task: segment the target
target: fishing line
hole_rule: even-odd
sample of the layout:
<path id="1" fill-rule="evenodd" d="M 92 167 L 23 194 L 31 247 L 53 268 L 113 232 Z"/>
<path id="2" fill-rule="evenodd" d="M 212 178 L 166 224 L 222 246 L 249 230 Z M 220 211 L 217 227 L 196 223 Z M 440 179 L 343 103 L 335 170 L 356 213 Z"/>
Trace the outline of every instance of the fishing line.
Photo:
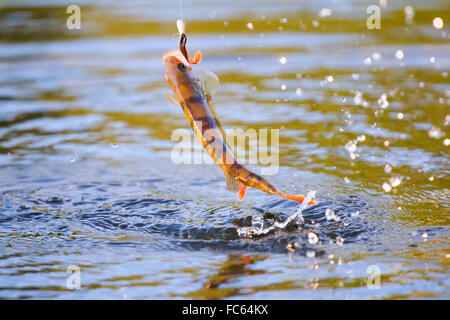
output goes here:
<path id="1" fill-rule="evenodd" d="M 178 31 L 180 35 L 184 34 L 185 32 L 185 22 L 183 20 L 182 4 L 182 0 L 179 1 L 180 6 L 180 10 L 179 15 L 180 13 L 180 20 L 179 18 L 176 22 Z"/>
<path id="2" fill-rule="evenodd" d="M 187 60 L 189 60 L 188 55 L 186 49 L 186 44 L 187 38 L 185 34 L 185 22 L 183 21 L 182 4 L 182 0 L 179 0 L 180 7 L 179 10 L 180 17 L 181 18 L 176 21 L 177 28 L 180 35 L 179 42 L 179 49 Z"/>

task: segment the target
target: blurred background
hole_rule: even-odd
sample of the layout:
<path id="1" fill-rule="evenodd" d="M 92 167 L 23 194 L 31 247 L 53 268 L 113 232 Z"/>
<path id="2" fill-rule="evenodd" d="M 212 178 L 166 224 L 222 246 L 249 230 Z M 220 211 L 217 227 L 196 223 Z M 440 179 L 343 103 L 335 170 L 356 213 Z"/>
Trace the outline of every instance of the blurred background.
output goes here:
<path id="1" fill-rule="evenodd" d="M 162 55 L 179 44 L 175 22 L 179 17 L 179 0 L 161 1 L 8 1 L 0 0 L 0 276 L 0 298 L 192 298 L 205 299 L 228 298 L 291 299 L 318 298 L 449 298 L 449 147 L 450 143 L 449 26 L 450 8 L 447 1 L 356 0 L 322 1 L 249 1 L 182 1 L 189 51 L 202 50 L 203 60 L 195 69 L 200 75 L 205 68 L 217 74 L 222 84 L 215 98 L 216 110 L 224 128 L 280 129 L 279 173 L 267 179 L 284 192 L 299 193 L 316 190 L 319 204 L 304 211 L 305 225 L 293 230 L 280 230 L 263 237 L 242 237 L 236 232 L 241 226 L 270 225 L 296 212 L 297 204 L 250 189 L 241 204 L 235 194 L 228 193 L 222 172 L 214 165 L 174 165 L 170 159 L 173 129 L 190 127 L 182 111 L 167 102 Z M 67 29 L 67 6 L 74 4 L 81 8 L 81 29 Z M 75 291 L 67 287 L 67 266 L 76 265 L 81 268 L 81 288 Z M 376 266 L 381 271 L 381 288 L 372 290 L 366 286 L 369 266 Z M 380 29 L 367 28 L 368 6 L 376 5 L 381 12 Z M 326 209 L 333 209 L 337 218 L 327 219 Z"/>

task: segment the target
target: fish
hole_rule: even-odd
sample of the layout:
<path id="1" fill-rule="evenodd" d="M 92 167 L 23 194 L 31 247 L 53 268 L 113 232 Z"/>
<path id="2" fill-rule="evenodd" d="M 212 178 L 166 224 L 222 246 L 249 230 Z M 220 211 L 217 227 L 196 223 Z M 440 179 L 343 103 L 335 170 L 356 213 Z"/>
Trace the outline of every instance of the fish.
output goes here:
<path id="1" fill-rule="evenodd" d="M 203 147 L 219 167 L 223 170 L 227 185 L 227 191 L 238 193 L 239 202 L 244 199 L 247 187 L 255 188 L 264 192 L 297 202 L 303 202 L 305 195 L 297 195 L 287 194 L 278 190 L 264 178 L 249 170 L 239 162 L 226 142 L 226 136 L 213 106 L 212 99 L 219 86 L 219 78 L 213 73 L 205 69 L 203 82 L 198 77 L 191 66 L 201 61 L 203 55 L 197 50 L 192 60 L 186 48 L 187 37 L 184 33 L 180 33 L 179 48 L 167 51 L 163 56 L 163 62 L 165 66 L 165 80 L 172 90 L 175 97 L 166 92 L 167 100 L 182 109 L 196 136 L 200 141 Z M 318 204 L 313 199 L 308 204 Z"/>

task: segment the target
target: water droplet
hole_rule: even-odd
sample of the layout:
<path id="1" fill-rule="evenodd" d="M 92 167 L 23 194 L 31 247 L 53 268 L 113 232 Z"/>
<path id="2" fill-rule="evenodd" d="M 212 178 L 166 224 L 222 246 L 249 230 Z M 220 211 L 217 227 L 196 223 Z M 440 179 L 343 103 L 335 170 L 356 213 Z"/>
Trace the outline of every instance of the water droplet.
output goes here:
<path id="1" fill-rule="evenodd" d="M 384 182 L 382 186 L 383 190 L 386 192 L 390 192 L 392 189 L 391 185 L 389 184 L 390 183 Z"/>
<path id="2" fill-rule="evenodd" d="M 315 233 L 311 232 L 308 235 L 308 240 L 310 244 L 316 244 L 318 241 L 319 240 L 317 235 Z"/>
<path id="3" fill-rule="evenodd" d="M 296 90 L 296 92 L 297 96 L 301 96 L 302 94 L 302 88 L 298 87 Z"/>
<path id="4" fill-rule="evenodd" d="M 358 80 L 359 78 L 359 74 L 354 73 L 353 72 L 352 77 L 354 80 Z"/>
<path id="5" fill-rule="evenodd" d="M 285 24 L 289 21 L 288 20 L 287 18 L 282 18 L 278 21 L 281 21 L 279 22 Z"/>
<path id="6" fill-rule="evenodd" d="M 402 50 L 397 50 L 395 54 L 395 57 L 400 60 L 404 58 L 404 54 Z"/>
<path id="7" fill-rule="evenodd" d="M 32 208 L 28 205 L 20 205 L 17 209 L 17 211 L 22 211 L 27 210 Z"/>
<path id="8" fill-rule="evenodd" d="M 428 133 L 431 138 L 439 139 L 440 138 L 443 136 L 443 133 L 441 129 L 437 127 L 435 127 L 433 126 L 429 131 Z"/>
<path id="9" fill-rule="evenodd" d="M 332 10 L 328 8 L 322 8 L 320 12 L 319 13 L 319 17 L 323 18 L 326 17 L 331 16 L 332 14 Z"/>
<path id="10" fill-rule="evenodd" d="M 436 17 L 435 19 L 434 17 L 433 24 L 434 28 L 438 29 L 442 29 L 443 25 L 444 25 L 443 21 L 440 17 Z"/>
<path id="11" fill-rule="evenodd" d="M 423 233 L 422 236 L 424 238 L 428 238 L 428 234 L 427 233 Z"/>
<path id="12" fill-rule="evenodd" d="M 431 176 L 427 179 L 431 182 L 432 181 L 434 181 L 434 177 L 432 176 Z"/>
<path id="13" fill-rule="evenodd" d="M 354 103 L 357 105 L 360 105 L 362 101 L 362 96 L 361 92 L 357 91 L 356 91 L 354 99 Z"/>
<path id="14" fill-rule="evenodd" d="M 366 136 L 365 135 L 361 135 L 357 137 L 357 141 L 360 142 L 364 142 L 366 140 Z"/>
<path id="15" fill-rule="evenodd" d="M 325 212 L 326 219 L 329 220 L 333 220 L 337 222 L 340 221 L 340 218 L 335 214 L 333 209 L 329 208 L 327 208 Z"/>
<path id="16" fill-rule="evenodd" d="M 254 30 L 254 27 L 252 23 L 250 22 L 248 23 L 247 24 L 247 28 L 252 31 Z"/>
<path id="17" fill-rule="evenodd" d="M 345 113 L 344 113 L 346 118 L 349 119 L 351 118 L 351 113 L 349 111 L 345 111 Z"/>
<path id="18" fill-rule="evenodd" d="M 313 251 L 310 250 L 306 251 L 306 257 L 310 258 L 314 258 L 315 256 L 315 252 Z"/>
<path id="19" fill-rule="evenodd" d="M 372 61 L 373 60 L 369 57 L 366 57 L 363 61 L 365 65 L 370 65 Z"/>
<path id="20" fill-rule="evenodd" d="M 443 143 L 445 146 L 449 146 L 450 144 L 450 139 L 446 138 L 443 142 Z"/>
<path id="21" fill-rule="evenodd" d="M 282 91 L 286 90 L 286 85 L 284 84 L 281 85 L 281 90 L 284 90 Z"/>
<path id="22" fill-rule="evenodd" d="M 378 103 L 382 109 L 384 109 L 388 107 L 389 106 L 389 102 L 387 100 L 387 96 L 384 92 L 378 101 Z"/>
<path id="23" fill-rule="evenodd" d="M 333 78 L 334 80 L 333 76 L 329 75 L 331 76 L 329 76 L 325 79 L 329 82 L 333 82 Z"/>
<path id="24" fill-rule="evenodd" d="M 446 116 L 444 122 L 444 126 L 448 126 L 450 123 L 450 114 L 449 114 L 447 115 Z"/>
<path id="25" fill-rule="evenodd" d="M 389 147 L 390 144 L 388 140 L 385 140 L 387 141 L 383 141 L 385 142 L 383 143 L 385 147 Z"/>
<path id="26" fill-rule="evenodd" d="M 429 61 L 432 63 L 435 63 L 436 62 L 436 58 L 434 57 L 430 57 Z"/>
<path id="27" fill-rule="evenodd" d="M 401 178 L 397 177 L 393 177 L 389 179 L 389 182 L 392 187 L 395 187 L 399 186 L 402 180 Z"/>
<path id="28" fill-rule="evenodd" d="M 287 61 L 286 57 L 281 57 L 279 61 L 280 61 L 281 64 L 285 64 Z"/>
<path id="29" fill-rule="evenodd" d="M 329 220 L 333 219 L 334 213 L 333 209 L 329 208 L 327 208 L 325 212 L 326 219 Z"/>
<path id="30" fill-rule="evenodd" d="M 410 6 L 406 6 L 404 9 L 405 17 L 405 21 L 410 24 L 410 22 L 411 24 L 415 14 L 414 9 L 414 8 Z"/>
<path id="31" fill-rule="evenodd" d="M 379 53 L 377 52 L 373 52 L 371 56 L 374 61 L 377 61 L 381 59 L 382 57 L 383 56 Z"/>
<path id="32" fill-rule="evenodd" d="M 312 22 L 312 25 L 317 28 L 319 26 L 319 22 L 315 20 Z"/>
<path id="33" fill-rule="evenodd" d="M 343 238 L 339 236 L 337 236 L 336 239 L 336 244 L 339 244 L 337 245 L 342 246 L 344 242 L 344 238 Z"/>
<path id="34" fill-rule="evenodd" d="M 344 182 L 346 183 L 350 183 L 350 179 L 348 177 L 344 177 Z"/>
<path id="35" fill-rule="evenodd" d="M 387 163 L 384 167 L 384 172 L 388 174 L 390 174 L 392 170 L 392 167 L 388 164 Z"/>
<path id="36" fill-rule="evenodd" d="M 360 213 L 361 212 L 358 211 L 351 213 L 351 217 L 358 217 Z"/>
<path id="37" fill-rule="evenodd" d="M 349 141 L 346 145 L 345 147 L 348 152 L 350 153 L 354 153 L 356 151 L 357 147 L 357 146 L 353 141 Z"/>
<path id="38" fill-rule="evenodd" d="M 401 120 L 401 119 L 405 118 L 404 117 L 403 113 L 399 112 L 398 114 L 397 112 L 397 118 Z"/>

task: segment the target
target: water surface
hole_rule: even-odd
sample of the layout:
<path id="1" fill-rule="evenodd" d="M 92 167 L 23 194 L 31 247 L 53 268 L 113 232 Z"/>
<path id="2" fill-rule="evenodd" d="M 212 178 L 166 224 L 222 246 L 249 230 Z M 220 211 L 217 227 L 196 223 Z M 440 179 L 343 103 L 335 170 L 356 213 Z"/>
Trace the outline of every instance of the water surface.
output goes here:
<path id="1" fill-rule="evenodd" d="M 195 70 L 209 69 L 219 76 L 222 85 L 215 99 L 216 110 L 225 128 L 280 129 L 279 172 L 266 178 L 283 191 L 294 193 L 316 190 L 319 204 L 303 211 L 305 223 L 257 237 L 240 236 L 237 229 L 262 223 L 266 227 L 286 219 L 297 210 L 298 204 L 249 189 L 243 203 L 227 190 L 222 172 L 214 165 L 175 165 L 171 160 L 171 134 L 176 129 L 189 127 L 183 113 L 164 99 L 170 89 L 164 81 L 162 54 L 178 45 L 175 24 L 178 14 L 178 1 L 154 2 L 135 0 L 122 3 L 113 1 L 79 2 L 82 13 L 82 30 L 66 29 L 66 1 L 5 1 L 0 10 L 0 298 L 97 299 L 143 298 L 210 299 L 232 298 L 245 299 L 360 299 L 449 298 L 449 154 L 450 90 L 448 73 L 450 64 L 449 21 L 450 13 L 446 1 L 390 1 L 382 8 L 381 30 L 366 29 L 366 8 L 375 1 L 258 1 L 184 1 L 183 14 L 187 24 L 189 50 L 202 50 L 204 59 Z M 74 290 L 67 288 L 67 267 L 75 265 L 81 269 L 81 289 Z M 371 289 L 365 284 L 374 265 L 381 273 L 381 288 Z M 445 27 L 436 30 L 432 23 L 435 17 L 442 17 Z M 407 5 L 414 9 L 413 20 L 404 19 Z M 337 219 L 326 219 L 326 209 L 333 209 Z M 333 13 L 323 18 L 319 14 L 324 7 Z M 311 241 L 311 232 L 317 236 L 319 242 Z"/>

